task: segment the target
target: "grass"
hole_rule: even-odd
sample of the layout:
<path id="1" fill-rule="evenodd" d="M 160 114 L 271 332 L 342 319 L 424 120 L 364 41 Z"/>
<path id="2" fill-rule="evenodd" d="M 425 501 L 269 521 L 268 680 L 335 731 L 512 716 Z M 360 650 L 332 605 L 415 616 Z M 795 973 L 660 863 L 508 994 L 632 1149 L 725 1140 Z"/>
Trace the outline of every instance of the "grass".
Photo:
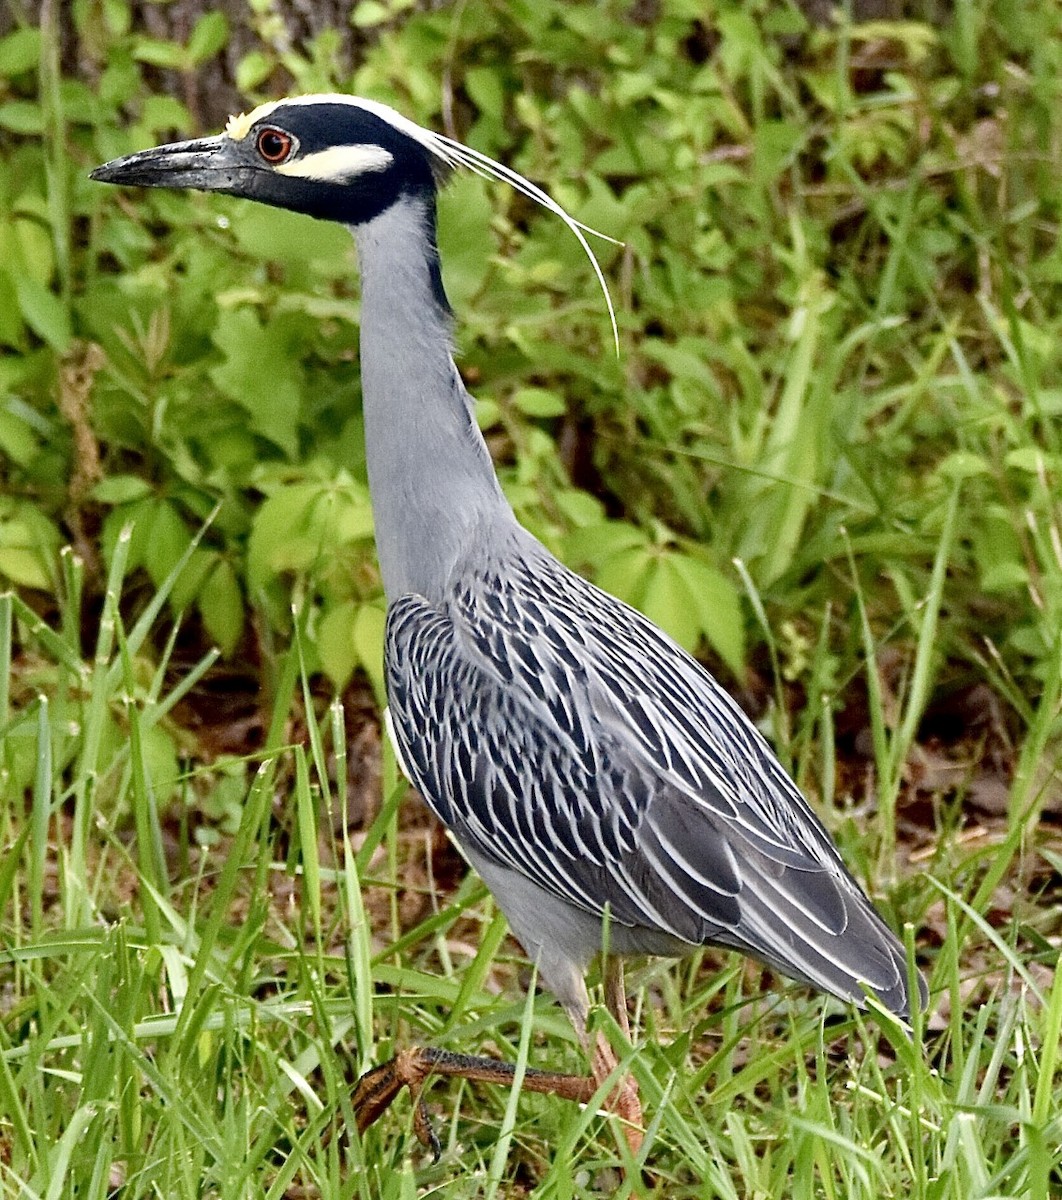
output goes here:
<path id="1" fill-rule="evenodd" d="M 83 5 L 0 40 L 0 431 L 5 487 L 0 503 L 0 1081 L 0 1192 L 18 1197 L 671 1197 L 959 1200 L 1062 1197 L 1059 749 L 1062 744 L 1061 322 L 1057 182 L 1060 25 L 1054 4 L 959 1 L 949 23 L 807 29 L 787 4 L 718 0 L 707 17 L 676 2 L 640 18 L 617 6 L 551 2 L 394 14 L 359 4 L 359 29 L 380 22 L 358 66 L 345 66 L 326 37 L 294 49 L 262 20 L 239 73 L 255 99 L 297 86 L 371 93 L 440 128 L 440 79 L 465 137 L 546 184 L 584 220 L 626 240 L 605 262 L 617 295 L 623 355 L 616 361 L 590 273 L 552 223 L 468 179 L 443 198 L 441 239 L 467 374 L 514 506 L 546 542 L 697 648 L 752 708 L 930 980 L 933 997 L 911 1037 L 720 953 L 640 966 L 632 977 L 633 1048 L 599 1009 L 594 1016 L 639 1080 L 650 1128 L 637 1165 L 610 1120 L 547 1098 L 453 1082 L 430 1091 L 444 1155 L 433 1165 L 415 1140 L 408 1097 L 359 1139 L 349 1098 L 359 1072 L 412 1040 L 578 1071 L 582 1057 L 561 1012 L 534 984 L 492 901 L 401 783 L 379 730 L 381 606 L 371 550 L 353 356 L 357 310 L 346 235 L 245 206 L 158 194 L 104 198 L 83 176 L 104 157 L 196 129 L 196 111 L 176 100 L 229 35 L 210 13 L 184 45 L 143 34 L 117 0 L 89 32 Z M 82 56 L 63 62 L 57 20 Z"/>
<path id="2" fill-rule="evenodd" d="M 430 887 L 427 915 L 408 923 L 398 911 L 431 831 L 397 819 L 402 790 L 388 761 L 385 802 L 370 826 L 354 835 L 346 821 L 345 731 L 338 701 L 316 716 L 297 641 L 282 662 L 272 729 L 280 731 L 296 690 L 310 713 L 306 747 L 269 744 L 243 768 L 238 824 L 219 847 L 204 849 L 161 818 L 144 752 L 147 735 L 177 701 L 164 656 L 150 676 L 134 665 L 177 573 L 165 583 L 140 621 L 127 631 L 117 603 L 122 584 L 119 552 L 89 663 L 9 596 L 0 605 L 4 678 L 18 677 L 9 658 L 14 617 L 31 630 L 26 643 L 66 666 L 56 694 L 19 705 L 6 729 L 36 747 L 36 785 L 25 823 L 9 808 L 0 901 L 23 919 L 8 926 L 4 1042 L 0 1055 L 6 1195 L 496 1196 L 517 1194 L 525 1184 L 542 1196 L 885 1197 L 1046 1197 L 1058 1193 L 1062 1128 L 1059 1056 L 1062 986 L 1053 970 L 1052 913 L 1018 905 L 994 928 L 995 889 L 1019 873 L 1031 830 L 1025 820 L 997 828 L 972 854 L 943 836 L 933 868 L 900 884 L 902 908 L 941 936 L 931 964 L 932 1019 L 918 1013 L 914 1041 L 884 1015 L 877 1023 L 783 987 L 737 962 L 708 953 L 678 967 L 649 966 L 636 978 L 635 1053 L 627 1053 L 652 1121 L 638 1171 L 615 1172 L 625 1153 L 606 1119 L 547 1098 L 456 1085 L 432 1092 L 445 1153 L 434 1166 L 415 1142 L 406 1099 L 362 1140 L 353 1133 L 350 1088 L 360 1070 L 415 1037 L 460 1050 L 488 1046 L 520 1063 L 580 1064 L 570 1031 L 549 997 L 520 989 L 521 968 L 504 943 L 505 925 L 472 877 L 450 892 Z M 89 757 L 114 711 L 124 713 L 129 734 L 103 774 Z M 85 729 L 75 758 L 61 735 L 75 724 Z M 185 784 L 189 793 L 218 784 L 205 769 Z M 858 859 L 854 826 L 839 830 L 848 857 Z M 887 778 L 894 742 L 882 737 L 879 770 Z M 930 611 L 923 612 L 919 650 L 934 636 Z M 1035 739 L 1056 708 L 1048 702 L 1030 734 Z"/>
<path id="3" fill-rule="evenodd" d="M 544 1098 L 454 1086 L 434 1094 L 445 1151 L 434 1166 L 414 1142 L 405 1100 L 361 1141 L 354 1134 L 349 1089 L 360 1068 L 414 1036 L 462 1050 L 488 1044 L 521 1062 L 578 1063 L 571 1036 L 548 996 L 522 995 L 503 940 L 504 928 L 478 883 L 468 880 L 392 945 L 374 934 L 364 901 L 403 892 L 403 846 L 394 803 L 385 804 L 356 847 L 349 833 L 331 836 L 330 816 L 343 808 L 342 772 L 330 773 L 328 752 L 342 727 L 336 705 L 311 725 L 310 748 L 269 748 L 251 764 L 238 827 L 220 855 L 189 844 L 171 848 L 194 865 L 185 877 L 159 868 L 163 830 L 137 735 L 172 696 L 136 683 L 127 669 L 138 636 L 103 621 L 94 665 L 55 700 L 91 725 L 109 705 L 137 714 L 108 782 L 86 769 L 63 784 L 48 736 L 38 740 L 38 784 L 26 829 L 51 830 L 12 848 L 2 878 L 4 905 L 27 916 L 6 952 L 7 996 L 0 1078 L 5 1116 L 4 1192 L 14 1195 L 511 1195 L 534 1174 L 537 1195 L 912 1196 L 1047 1196 L 1057 1192 L 1062 1121 L 1058 1077 L 1062 984 L 1024 944 L 1036 930 L 994 929 L 980 907 L 931 874 L 907 884 L 906 911 L 939 905 L 946 935 L 931 967 L 936 1021 L 928 1029 L 919 1013 L 913 1040 L 886 1018 L 876 1022 L 810 1000 L 799 989 L 763 990 L 761 975 L 714 956 L 643 972 L 632 1062 L 652 1122 L 642 1160 L 654 1177 L 616 1176 L 617 1140 L 606 1119 Z M 138 836 L 130 842 L 96 811 L 82 839 L 64 818 L 68 788 L 90 798 L 112 783 L 125 793 Z M 986 878 L 1010 875 L 1015 848 L 1003 837 L 960 867 Z M 280 796 L 296 812 L 283 849 L 271 814 Z M 26 705 L 21 720 L 33 730 L 49 728 L 49 703 Z M 972 1007 L 970 955 L 979 950 L 990 964 Z"/>

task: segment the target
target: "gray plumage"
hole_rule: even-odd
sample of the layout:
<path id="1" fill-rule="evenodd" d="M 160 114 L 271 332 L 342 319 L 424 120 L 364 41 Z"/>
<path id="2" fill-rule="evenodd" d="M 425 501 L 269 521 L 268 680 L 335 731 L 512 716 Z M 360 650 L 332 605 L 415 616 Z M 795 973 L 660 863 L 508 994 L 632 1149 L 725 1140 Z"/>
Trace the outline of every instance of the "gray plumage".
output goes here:
<path id="1" fill-rule="evenodd" d="M 579 1023 L 588 1011 L 583 971 L 601 947 L 606 911 L 610 950 L 619 954 L 681 954 L 708 942 L 738 949 L 833 995 L 863 1004 L 865 987 L 901 1017 L 910 1011 L 904 950 L 845 868 L 829 836 L 751 722 L 697 662 L 640 614 L 569 571 L 518 524 L 501 489 L 451 353 L 451 317 L 442 291 L 435 242 L 435 190 L 440 162 L 483 168 L 483 157 L 420 129 L 382 106 L 334 95 L 268 105 L 232 122 L 225 136 L 141 153 L 99 169 L 97 179 L 229 191 L 351 225 L 362 273 L 361 356 L 367 457 L 379 559 L 387 598 L 386 676 L 396 748 L 411 779 L 487 883 L 545 979 Z"/>
<path id="2" fill-rule="evenodd" d="M 510 518 L 477 533 L 438 602 L 406 593 L 392 602 L 387 621 L 386 668 L 394 735 L 409 776 L 491 886 L 520 940 L 539 957 L 546 982 L 572 1007 L 583 1008 L 582 972 L 602 942 L 601 917 L 608 906 L 610 949 L 622 953 L 677 954 L 711 941 L 743 951 L 835 995 L 862 1002 L 865 982 L 892 1011 L 907 1012 L 907 977 L 903 950 L 847 872 L 827 835 L 754 727 L 702 668 L 641 615 L 566 570 Z M 566 930 L 542 928 L 546 911 L 559 911 Z"/>
<path id="3" fill-rule="evenodd" d="M 363 278 L 362 363 L 367 449 L 378 548 L 389 606 L 385 654 L 388 695 L 397 749 L 411 780 L 484 878 L 549 987 L 575 1012 L 588 1007 L 582 974 L 602 942 L 602 916 L 608 906 L 610 949 L 622 953 L 681 954 L 709 942 L 744 951 L 831 994 L 863 1003 L 865 983 L 889 1010 L 908 1014 L 908 984 L 904 950 L 849 874 L 825 830 L 749 719 L 701 666 L 646 618 L 565 568 L 518 523 L 502 493 L 451 355 L 447 316 L 433 297 L 427 273 L 431 219 L 419 199 L 405 199 L 355 232 Z"/>

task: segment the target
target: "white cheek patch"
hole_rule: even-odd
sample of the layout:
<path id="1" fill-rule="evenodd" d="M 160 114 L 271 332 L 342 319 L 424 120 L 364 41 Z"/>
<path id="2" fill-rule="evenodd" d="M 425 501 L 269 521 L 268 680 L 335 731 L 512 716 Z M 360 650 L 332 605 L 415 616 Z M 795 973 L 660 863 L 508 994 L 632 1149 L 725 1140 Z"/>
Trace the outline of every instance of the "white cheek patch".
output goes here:
<path id="1" fill-rule="evenodd" d="M 479 151 L 419 126 L 387 105 L 367 99 L 332 93 L 304 96 L 268 102 L 248 113 L 230 116 L 225 133 L 234 141 L 244 140 L 257 124 L 278 110 L 296 106 L 347 105 L 373 115 L 422 146 L 436 159 L 450 167 L 462 166 L 483 177 L 502 181 L 559 217 L 573 233 L 588 258 L 603 293 L 611 324 L 617 355 L 619 351 L 619 335 L 611 298 L 603 272 L 586 239 L 585 233 L 591 233 L 617 245 L 621 243 L 584 225 L 573 217 L 553 198 L 521 175 Z M 299 159 L 275 169 L 289 175 L 342 182 L 364 171 L 384 170 L 391 158 L 380 146 L 365 145 L 337 148 Z M 358 151 L 370 153 L 370 160 L 362 159 L 351 168 L 350 159 L 316 175 L 305 169 L 307 164 L 321 156 L 346 155 Z"/>
<path id="2" fill-rule="evenodd" d="M 354 144 L 333 146 L 320 151 L 295 157 L 272 168 L 278 173 L 286 176 L 324 182 L 342 183 L 363 174 L 387 169 L 394 161 L 393 154 L 380 146 L 368 144 Z"/>

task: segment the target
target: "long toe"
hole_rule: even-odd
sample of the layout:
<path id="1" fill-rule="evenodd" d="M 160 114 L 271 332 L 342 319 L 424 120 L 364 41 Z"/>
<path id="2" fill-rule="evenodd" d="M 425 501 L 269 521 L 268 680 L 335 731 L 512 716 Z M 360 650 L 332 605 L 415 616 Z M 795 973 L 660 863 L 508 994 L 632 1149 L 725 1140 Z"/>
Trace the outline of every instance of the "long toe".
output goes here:
<path id="1" fill-rule="evenodd" d="M 393 1059 L 369 1070 L 359 1078 L 351 1098 L 359 1132 L 363 1132 L 387 1110 L 404 1087 L 409 1089 L 414 1105 L 414 1130 L 419 1141 L 437 1160 L 442 1149 L 432 1126 L 421 1094 L 431 1076 L 453 1077 L 511 1087 L 515 1077 L 515 1065 L 498 1059 L 460 1054 L 432 1047 L 412 1047 L 402 1051 Z M 592 1076 L 573 1075 L 531 1068 L 525 1070 L 521 1084 L 526 1091 L 551 1094 L 576 1103 L 587 1104 L 603 1079 L 607 1078 L 616 1063 L 614 1055 L 611 1064 Z M 641 1109 L 635 1091 L 632 1108 L 629 1098 L 622 1101 L 623 1107 L 614 1110 L 638 1127 L 640 1144 Z M 618 1096 L 632 1082 L 626 1079 L 616 1092 Z"/>
<path id="2" fill-rule="evenodd" d="M 414 1047 L 401 1052 L 395 1058 L 364 1073 L 357 1082 L 351 1101 L 359 1133 L 363 1133 L 371 1125 L 389 1108 L 403 1087 L 408 1087 L 414 1103 L 414 1129 L 419 1141 L 438 1161 L 441 1151 L 440 1143 L 431 1124 L 421 1093 L 426 1080 L 436 1065 L 435 1056 L 430 1049 Z"/>
<path id="3" fill-rule="evenodd" d="M 366 1071 L 357 1081 L 352 1098 L 352 1107 L 356 1117 L 358 1132 L 362 1133 L 382 1115 L 395 1099 L 404 1084 L 398 1075 L 396 1058 Z"/>
<path id="4" fill-rule="evenodd" d="M 610 1099 L 611 1106 L 616 1115 L 623 1121 L 623 1132 L 633 1155 L 637 1155 L 641 1148 L 644 1140 L 644 1118 L 638 1088 L 633 1076 L 628 1075 Z"/>

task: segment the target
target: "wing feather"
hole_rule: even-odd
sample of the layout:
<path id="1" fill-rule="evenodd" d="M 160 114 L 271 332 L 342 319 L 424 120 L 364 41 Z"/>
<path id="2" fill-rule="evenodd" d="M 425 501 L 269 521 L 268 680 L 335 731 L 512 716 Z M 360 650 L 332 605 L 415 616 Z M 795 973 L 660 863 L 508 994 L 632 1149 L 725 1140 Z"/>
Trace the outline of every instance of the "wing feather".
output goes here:
<path id="1" fill-rule="evenodd" d="M 438 607 L 417 596 L 402 597 L 389 609 L 386 653 L 389 699 L 400 756 L 409 766 L 413 781 L 439 816 L 474 852 L 529 879 L 554 896 L 631 929 L 644 929 L 690 945 L 713 942 L 741 949 L 829 992 L 861 1000 L 864 981 L 899 1013 L 907 1003 L 903 950 L 846 870 L 832 841 L 747 716 L 695 661 L 640 614 L 569 572 L 523 532 L 504 565 L 462 570 L 449 600 Z"/>

